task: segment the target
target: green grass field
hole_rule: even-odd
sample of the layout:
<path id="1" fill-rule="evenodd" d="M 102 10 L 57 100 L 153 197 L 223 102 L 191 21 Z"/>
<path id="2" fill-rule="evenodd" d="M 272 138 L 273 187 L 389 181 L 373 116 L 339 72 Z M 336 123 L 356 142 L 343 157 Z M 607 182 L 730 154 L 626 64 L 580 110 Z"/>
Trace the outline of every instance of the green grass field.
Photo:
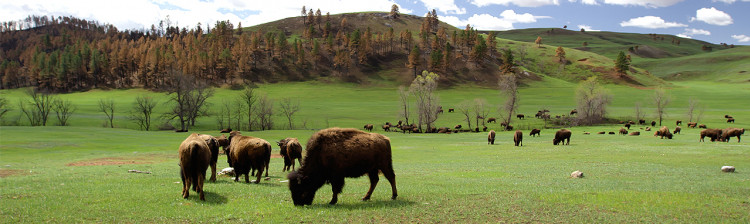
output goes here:
<path id="1" fill-rule="evenodd" d="M 326 205 L 332 195 L 329 184 L 320 189 L 312 206 L 293 207 L 280 158 L 271 159 L 270 180 L 255 184 L 235 183 L 227 176 L 205 186 L 207 202 L 199 201 L 193 191 L 189 200 L 182 199 L 176 148 L 190 134 L 167 131 L 139 131 L 119 113 L 115 129 L 103 128 L 104 115 L 96 110 L 99 98 L 113 98 L 124 111 L 137 95 L 147 93 L 164 100 L 164 94 L 132 89 L 65 94 L 60 97 L 70 100 L 79 107 L 69 127 L 0 126 L 0 223 L 31 222 L 169 222 L 358 222 L 474 222 L 611 223 L 615 222 L 750 223 L 750 171 L 750 145 L 734 140 L 728 143 L 698 142 L 698 129 L 685 129 L 672 140 L 661 140 L 635 126 L 642 136 L 586 135 L 582 132 L 617 131 L 617 125 L 572 128 L 573 136 L 570 146 L 553 146 L 551 142 L 555 129 L 542 129 L 542 137 L 528 137 L 528 129 L 545 125 L 537 119 L 513 120 L 526 133 L 523 147 L 513 147 L 511 132 L 500 132 L 495 145 L 486 145 L 486 133 L 432 134 L 405 134 L 375 130 L 391 138 L 399 198 L 391 202 L 388 181 L 382 178 L 370 202 L 359 201 L 369 186 L 367 178 L 348 179 L 337 206 Z M 347 84 L 326 84 L 307 82 L 261 85 L 258 90 L 275 99 L 290 97 L 300 100 L 302 108 L 294 123 L 299 128 L 305 120 L 307 130 L 279 130 L 243 133 L 273 141 L 286 137 L 298 137 L 304 146 L 315 129 L 335 126 L 360 128 L 366 123 L 380 124 L 398 120 L 397 90 L 392 87 L 364 87 Z M 672 83 L 667 91 L 673 97 L 665 124 L 672 129 L 676 119 L 686 120 L 685 111 L 689 97 L 697 98 L 706 107 L 701 122 L 716 128 L 750 126 L 750 104 L 745 103 L 750 95 L 748 84 L 726 84 L 694 81 Z M 543 106 L 554 114 L 563 114 L 575 107 L 574 84 L 546 76 L 543 81 L 532 83 L 520 91 L 520 113 L 532 115 Z M 633 103 L 641 101 L 651 121 L 654 113 L 649 99 L 654 90 L 610 85 L 614 99 L 608 110 L 614 119 L 633 119 Z M 467 86 L 439 90 L 442 105 L 447 109 L 465 100 L 484 98 L 495 108 L 502 101 L 497 90 Z M 190 131 L 218 135 L 214 117 L 205 117 Z M 465 123 L 458 113 L 444 113 L 437 126 L 452 126 Z M 22 94 L 20 90 L 2 90 L 1 94 L 14 104 Z M 236 96 L 236 91 L 220 89 L 214 97 L 215 102 Z M 575 169 L 585 172 L 585 179 L 572 179 L 568 177 Z M 737 167 L 737 173 L 721 173 L 723 164 Z M 735 124 L 725 124 L 723 114 L 731 114 L 738 120 Z M 275 117 L 277 128 L 287 125 L 280 117 Z M 227 167 L 226 157 L 220 156 L 219 168 Z M 149 174 L 127 173 L 131 169 L 153 172 Z M 10 120 L 19 115 L 16 108 L 7 115 Z M 499 125 L 491 124 L 490 129 L 499 130 Z M 491 116 L 499 116 L 493 108 Z M 167 110 L 160 105 L 159 112 Z"/>

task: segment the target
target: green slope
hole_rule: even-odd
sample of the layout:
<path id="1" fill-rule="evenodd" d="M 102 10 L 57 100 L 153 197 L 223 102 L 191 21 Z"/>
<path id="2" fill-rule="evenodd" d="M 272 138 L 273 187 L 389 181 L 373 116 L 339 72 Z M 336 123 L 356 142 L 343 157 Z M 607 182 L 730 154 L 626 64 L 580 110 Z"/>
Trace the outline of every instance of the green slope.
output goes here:
<path id="1" fill-rule="evenodd" d="M 750 82 L 750 46 L 740 46 L 730 49 L 695 55 L 675 58 L 655 59 L 643 59 L 634 61 L 634 65 L 647 69 L 659 77 L 668 80 L 694 80 L 709 81 L 732 82 Z"/>

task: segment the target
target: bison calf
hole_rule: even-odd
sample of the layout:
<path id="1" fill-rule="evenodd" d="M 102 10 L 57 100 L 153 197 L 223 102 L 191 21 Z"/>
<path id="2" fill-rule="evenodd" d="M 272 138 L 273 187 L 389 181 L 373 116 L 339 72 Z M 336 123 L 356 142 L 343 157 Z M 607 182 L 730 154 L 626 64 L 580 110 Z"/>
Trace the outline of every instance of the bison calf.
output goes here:
<path id="1" fill-rule="evenodd" d="M 570 138 L 572 133 L 571 132 L 571 131 L 564 129 L 560 129 L 562 130 L 558 130 L 555 135 L 553 141 L 553 145 L 557 145 L 561 142 L 562 142 L 564 146 L 566 144 L 565 140 L 567 139 L 567 145 L 569 145 Z"/>
<path id="2" fill-rule="evenodd" d="M 345 177 L 359 177 L 367 173 L 370 180 L 370 188 L 362 200 L 369 200 L 379 180 L 378 175 L 380 171 L 390 183 L 392 188 L 392 199 L 396 199 L 397 193 L 395 176 L 392 164 L 390 139 L 380 134 L 363 132 L 355 129 L 329 128 L 313 134 L 307 145 L 307 154 L 300 169 L 292 172 L 288 175 L 290 189 L 293 201 L 296 206 L 310 205 L 315 197 L 316 191 L 327 183 L 331 183 L 333 194 L 332 199 L 328 204 L 337 204 L 338 194 L 342 191 Z"/>
<path id="3" fill-rule="evenodd" d="M 532 129 L 530 133 L 530 136 L 540 136 L 540 129 Z"/>

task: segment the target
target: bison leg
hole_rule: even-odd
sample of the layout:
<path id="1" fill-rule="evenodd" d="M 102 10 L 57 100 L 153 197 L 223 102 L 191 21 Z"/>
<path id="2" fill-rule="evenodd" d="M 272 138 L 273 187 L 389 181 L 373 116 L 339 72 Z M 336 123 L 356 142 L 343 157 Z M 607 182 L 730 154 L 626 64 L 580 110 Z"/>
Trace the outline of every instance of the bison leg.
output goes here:
<path id="1" fill-rule="evenodd" d="M 381 169 L 381 171 L 385 177 L 389 182 L 392 188 L 392 200 L 395 200 L 398 194 L 397 193 L 396 182 L 395 178 L 395 174 L 392 167 L 392 164 L 389 164 L 385 169 Z"/>
<path id="2" fill-rule="evenodd" d="M 370 181 L 370 187 L 368 191 L 364 197 L 362 199 L 363 201 L 370 200 L 371 195 L 373 192 L 379 180 L 378 171 L 377 169 L 374 170 L 369 172 L 368 174 Z"/>
<path id="3" fill-rule="evenodd" d="M 256 177 L 256 179 L 255 183 L 258 184 L 260 183 L 260 180 L 262 176 L 263 172 L 263 167 L 260 167 L 258 170 Z"/>
<path id="4" fill-rule="evenodd" d="M 270 157 L 267 161 L 266 159 L 265 166 L 265 177 L 268 177 L 269 176 L 268 172 L 269 174 L 269 169 L 270 165 L 269 167 L 270 161 Z M 261 171 L 263 170 L 261 167 Z"/>
<path id="5" fill-rule="evenodd" d="M 333 177 L 330 179 L 330 183 L 332 187 L 333 196 L 331 201 L 329 203 L 330 205 L 334 205 L 337 203 L 338 199 L 338 194 L 340 194 L 341 193 L 344 186 L 344 177 Z"/>
<path id="6" fill-rule="evenodd" d="M 183 170 L 181 168 L 180 174 L 183 186 L 182 194 L 183 198 L 187 198 L 189 195 L 189 190 L 190 186 L 189 183 L 188 178 L 185 177 L 185 174 Z"/>
<path id="7" fill-rule="evenodd" d="M 210 179 L 211 182 L 215 182 L 216 180 L 216 162 L 211 162 L 211 169 L 212 173 Z"/>
<path id="8" fill-rule="evenodd" d="M 203 187 L 205 179 L 205 173 L 202 173 L 198 175 L 198 179 L 196 181 L 195 185 L 197 185 L 197 187 L 196 191 L 199 195 L 200 200 L 205 201 L 205 195 L 204 197 Z"/>

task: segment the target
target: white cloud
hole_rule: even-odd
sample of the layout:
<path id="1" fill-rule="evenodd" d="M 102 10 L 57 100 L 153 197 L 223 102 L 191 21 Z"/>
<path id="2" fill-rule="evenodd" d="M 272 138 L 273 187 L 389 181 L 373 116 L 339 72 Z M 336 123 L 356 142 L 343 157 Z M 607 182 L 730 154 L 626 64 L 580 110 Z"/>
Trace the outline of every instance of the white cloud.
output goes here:
<path id="1" fill-rule="evenodd" d="M 581 0 L 581 3 L 587 5 L 599 5 L 599 3 L 595 0 Z M 568 0 L 571 2 L 577 2 L 577 0 Z"/>
<path id="2" fill-rule="evenodd" d="M 651 8 L 666 7 L 671 6 L 677 3 L 684 1 L 685 0 L 604 0 L 605 5 L 606 4 L 619 5 L 631 5 L 647 7 Z"/>
<path id="3" fill-rule="evenodd" d="M 742 35 L 732 35 L 731 37 L 739 42 L 750 42 L 750 36 L 744 35 L 744 34 Z"/>
<path id="4" fill-rule="evenodd" d="M 421 0 L 422 2 L 428 10 L 436 9 L 436 10 L 441 12 L 445 14 L 463 14 L 467 13 L 465 8 L 460 8 L 455 4 L 454 0 Z"/>
<path id="5" fill-rule="evenodd" d="M 690 21 L 701 21 L 713 25 L 724 26 L 732 24 L 733 20 L 730 15 L 722 11 L 718 10 L 713 7 L 709 8 L 702 8 L 696 11 L 696 17 L 692 17 Z"/>
<path id="6" fill-rule="evenodd" d="M 737 0 L 712 0 L 712 2 L 723 2 L 729 4 L 731 4 L 735 2 Z"/>
<path id="7" fill-rule="evenodd" d="M 692 39 L 692 37 L 684 34 L 677 34 L 676 36 L 684 38 Z"/>
<path id="8" fill-rule="evenodd" d="M 559 0 L 471 0 L 470 2 L 478 7 L 482 7 L 490 5 L 506 5 L 513 4 L 517 6 L 524 7 L 536 7 L 550 5 L 559 5 Z"/>
<path id="9" fill-rule="evenodd" d="M 579 25 L 578 26 L 579 29 L 584 29 L 586 31 L 602 31 L 600 30 L 596 30 L 594 29 L 590 26 L 583 24 Z"/>
<path id="10" fill-rule="evenodd" d="M 537 19 L 552 18 L 548 16 L 535 16 L 529 13 L 518 14 L 511 10 L 505 10 L 499 15 L 502 17 L 497 17 L 487 14 L 476 14 L 465 20 L 462 20 L 453 16 L 444 16 L 439 19 L 444 22 L 463 29 L 468 24 L 479 30 L 507 30 L 514 29 L 513 24 L 516 23 L 532 23 L 537 22 Z"/>
<path id="11" fill-rule="evenodd" d="M 687 25 L 674 22 L 665 22 L 662 18 L 653 16 L 642 16 L 644 17 L 633 18 L 627 21 L 620 22 L 620 26 L 625 27 L 636 27 L 652 29 L 664 28 L 681 27 L 687 27 Z"/>
<path id="12" fill-rule="evenodd" d="M 508 21 L 512 23 L 533 23 L 538 21 L 535 19 L 552 18 L 548 16 L 535 16 L 529 13 L 517 14 L 512 10 L 505 10 L 499 15 L 504 19 L 502 20 Z"/>
<path id="13" fill-rule="evenodd" d="M 691 36 L 694 35 L 711 35 L 710 31 L 705 30 L 701 29 L 698 29 L 686 28 L 684 33 L 683 34 Z"/>

